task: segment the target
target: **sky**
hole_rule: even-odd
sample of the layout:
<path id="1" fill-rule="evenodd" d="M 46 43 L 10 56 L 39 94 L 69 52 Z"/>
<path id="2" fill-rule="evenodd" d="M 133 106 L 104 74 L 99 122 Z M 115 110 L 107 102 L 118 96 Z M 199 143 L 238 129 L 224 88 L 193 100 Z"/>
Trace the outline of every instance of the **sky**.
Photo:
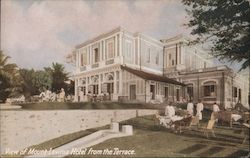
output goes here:
<path id="1" fill-rule="evenodd" d="M 189 35 L 190 31 L 184 24 L 188 22 L 188 17 L 180 0 L 91 0 L 2 0 L 1 9 L 1 48 L 5 54 L 11 57 L 11 62 L 15 62 L 20 68 L 28 68 L 41 69 L 52 65 L 52 62 L 57 62 L 65 65 L 67 70 L 71 70 L 74 68 L 71 65 L 66 63 L 66 56 L 73 50 L 76 45 L 81 43 L 100 34 L 104 33 L 120 26 L 131 32 L 140 32 L 158 39 L 168 38 L 180 34 Z"/>

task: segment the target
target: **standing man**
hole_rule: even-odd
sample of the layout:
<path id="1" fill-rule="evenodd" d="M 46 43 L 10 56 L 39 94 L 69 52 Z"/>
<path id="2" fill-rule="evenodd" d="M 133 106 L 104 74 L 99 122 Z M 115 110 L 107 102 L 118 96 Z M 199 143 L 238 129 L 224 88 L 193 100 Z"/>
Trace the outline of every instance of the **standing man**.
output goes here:
<path id="1" fill-rule="evenodd" d="M 63 88 L 61 88 L 61 92 L 59 93 L 59 97 L 60 101 L 58 102 L 64 102 L 65 100 L 65 92 Z"/>
<path id="2" fill-rule="evenodd" d="M 84 100 L 84 94 L 83 89 L 82 87 L 79 93 L 80 98 L 79 96 L 80 99 L 80 102 L 83 102 Z"/>
<path id="3" fill-rule="evenodd" d="M 196 116 L 200 117 L 199 118 L 199 120 L 202 120 L 202 113 L 204 106 L 202 102 L 201 103 L 201 99 L 199 99 L 199 103 L 197 105 L 197 112 Z"/>
<path id="4" fill-rule="evenodd" d="M 211 120 L 216 120 L 214 121 L 218 122 L 218 118 L 216 118 L 218 115 L 219 110 L 220 111 L 219 107 L 216 103 L 216 101 L 213 105 L 213 111 L 211 115 Z"/>
<path id="5" fill-rule="evenodd" d="M 192 100 L 190 100 L 187 105 L 187 109 L 188 113 L 189 114 L 193 116 L 193 112 L 194 106 L 192 102 Z"/>
<path id="6" fill-rule="evenodd" d="M 220 111 L 219 107 L 216 103 L 216 101 L 213 105 L 213 112 L 219 112 Z"/>

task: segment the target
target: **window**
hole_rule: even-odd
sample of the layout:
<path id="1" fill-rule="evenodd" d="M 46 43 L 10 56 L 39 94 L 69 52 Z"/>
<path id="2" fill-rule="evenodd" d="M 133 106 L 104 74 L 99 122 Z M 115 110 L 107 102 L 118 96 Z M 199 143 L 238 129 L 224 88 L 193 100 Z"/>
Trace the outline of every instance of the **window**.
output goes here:
<path id="1" fill-rule="evenodd" d="M 116 74 L 116 79 L 119 80 L 119 71 L 117 71 Z"/>
<path id="2" fill-rule="evenodd" d="M 238 100 L 241 101 L 241 89 L 239 89 L 239 93 Z"/>
<path id="3" fill-rule="evenodd" d="M 167 87 L 165 87 L 164 94 L 165 98 L 168 99 L 169 93 L 168 95 L 169 92 L 169 88 Z"/>
<path id="4" fill-rule="evenodd" d="M 236 99 L 237 95 L 237 87 L 233 87 L 233 97 L 235 97 Z"/>
<path id="5" fill-rule="evenodd" d="M 159 52 L 157 52 L 156 59 L 155 58 L 155 62 L 158 66 L 159 62 Z"/>
<path id="6" fill-rule="evenodd" d="M 101 82 L 103 82 L 103 74 L 101 74 L 100 77 L 101 78 Z"/>
<path id="7" fill-rule="evenodd" d="M 112 75 L 108 75 L 107 78 L 108 81 L 113 81 L 114 80 Z"/>
<path id="8" fill-rule="evenodd" d="M 96 63 L 100 61 L 100 58 L 98 48 L 95 48 L 94 51 L 94 63 Z"/>
<path id="9" fill-rule="evenodd" d="M 176 89 L 176 97 L 177 101 L 180 101 L 180 89 Z"/>
<path id="10" fill-rule="evenodd" d="M 86 87 L 84 85 L 83 90 L 83 94 L 85 97 L 86 93 Z"/>
<path id="11" fill-rule="evenodd" d="M 109 42 L 107 45 L 107 58 L 109 59 L 114 57 L 114 43 L 113 42 Z"/>
<path id="12" fill-rule="evenodd" d="M 190 101 L 191 100 L 193 99 L 193 85 L 188 85 L 187 89 L 187 93 Z"/>
<path id="13" fill-rule="evenodd" d="M 172 67 L 175 63 L 174 60 L 172 60 Z"/>
<path id="14" fill-rule="evenodd" d="M 98 92 L 98 85 L 93 85 L 93 94 L 96 94 L 97 96 Z"/>
<path id="15" fill-rule="evenodd" d="M 205 85 L 204 88 L 204 96 L 215 96 L 215 85 Z"/>
<path id="16" fill-rule="evenodd" d="M 82 81 L 82 85 L 85 85 L 86 84 L 86 80 L 84 78 Z"/>
<path id="17" fill-rule="evenodd" d="M 113 94 L 114 92 L 114 83 L 113 82 L 111 83 L 107 83 L 107 91 L 109 94 Z"/>
<path id="18" fill-rule="evenodd" d="M 148 48 L 147 53 L 147 62 L 150 63 L 151 58 L 151 54 L 150 50 L 151 52 L 150 48 Z"/>
<path id="19" fill-rule="evenodd" d="M 81 55 L 81 66 L 83 66 L 87 65 L 87 53 L 85 52 L 84 51 Z"/>
<path id="20" fill-rule="evenodd" d="M 126 39 L 125 46 L 125 51 L 126 49 L 125 55 L 126 53 L 128 57 L 131 58 L 132 57 L 131 53 L 132 55 L 132 45 L 131 41 L 127 40 Z"/>

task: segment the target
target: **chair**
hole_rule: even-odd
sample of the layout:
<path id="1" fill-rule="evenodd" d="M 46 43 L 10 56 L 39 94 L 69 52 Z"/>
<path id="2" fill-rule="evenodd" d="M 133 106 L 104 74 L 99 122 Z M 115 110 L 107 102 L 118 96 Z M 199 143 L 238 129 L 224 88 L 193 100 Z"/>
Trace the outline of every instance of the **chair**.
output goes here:
<path id="1" fill-rule="evenodd" d="M 250 128 L 250 124 L 244 123 L 243 124 L 244 138 L 242 142 L 243 145 L 247 139 L 248 138 L 249 140 L 249 134 L 250 130 L 249 132 Z"/>
<path id="2" fill-rule="evenodd" d="M 222 124 L 226 122 L 228 122 L 231 128 L 232 128 L 232 124 L 233 120 L 232 119 L 232 112 L 228 111 L 220 111 L 219 113 L 218 111 L 218 116 L 219 118 L 217 119 L 221 120 Z"/>
<path id="3" fill-rule="evenodd" d="M 215 120 L 209 120 L 208 124 L 207 125 L 207 126 L 202 128 L 204 135 L 206 135 L 208 139 L 208 134 L 210 131 L 214 137 L 216 137 L 213 129 L 215 122 Z"/>
<path id="4" fill-rule="evenodd" d="M 189 129 L 190 127 L 190 125 L 192 121 L 192 116 L 184 118 L 183 119 L 172 122 L 171 126 L 172 125 L 174 125 L 174 129 L 176 133 L 177 132 L 179 131 L 179 133 L 181 133 L 183 128 L 184 130 L 185 128 Z"/>
<path id="5" fill-rule="evenodd" d="M 193 126 L 197 126 L 197 130 L 199 126 L 199 117 L 197 116 L 193 116 L 190 124 L 189 129 Z"/>
<path id="6" fill-rule="evenodd" d="M 160 118 L 161 116 L 159 114 L 155 114 L 153 118 L 156 125 L 160 125 Z"/>

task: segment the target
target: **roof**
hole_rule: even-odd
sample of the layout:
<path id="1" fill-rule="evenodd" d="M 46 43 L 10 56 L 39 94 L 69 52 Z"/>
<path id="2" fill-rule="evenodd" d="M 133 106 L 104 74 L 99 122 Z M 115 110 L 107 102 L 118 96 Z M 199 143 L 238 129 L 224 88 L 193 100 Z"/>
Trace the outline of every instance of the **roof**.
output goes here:
<path id="1" fill-rule="evenodd" d="M 92 43 L 94 43 L 98 41 L 103 38 L 107 37 L 111 35 L 121 31 L 126 32 L 126 33 L 131 35 L 132 36 L 137 37 L 139 36 L 156 43 L 159 44 L 163 45 L 164 44 L 160 41 L 156 39 L 142 33 L 136 32 L 138 33 L 132 33 L 128 31 L 124 28 L 120 26 L 119 27 L 112 29 L 112 30 L 105 33 L 101 34 L 86 41 L 82 43 L 75 46 L 76 49 L 79 49 Z"/>
<path id="2" fill-rule="evenodd" d="M 125 66 L 121 66 L 121 69 L 125 70 L 137 76 L 147 80 L 151 80 L 156 81 L 168 83 L 178 85 L 184 86 L 186 85 L 182 83 L 175 80 L 171 79 L 167 77 L 154 74 L 139 70 L 133 69 L 129 67 Z"/>
<path id="3" fill-rule="evenodd" d="M 183 34 L 178 34 L 178 35 L 168 38 L 161 39 L 160 41 L 164 43 L 174 42 L 179 41 L 191 41 L 192 39 L 190 37 L 186 36 Z"/>
<path id="4" fill-rule="evenodd" d="M 74 48 L 78 49 L 87 45 L 94 42 L 99 40 L 100 39 L 108 36 L 117 32 L 124 30 L 122 27 L 118 27 L 108 32 L 101 34 L 100 35 L 93 38 L 84 42 L 84 43 L 79 44 Z"/>

